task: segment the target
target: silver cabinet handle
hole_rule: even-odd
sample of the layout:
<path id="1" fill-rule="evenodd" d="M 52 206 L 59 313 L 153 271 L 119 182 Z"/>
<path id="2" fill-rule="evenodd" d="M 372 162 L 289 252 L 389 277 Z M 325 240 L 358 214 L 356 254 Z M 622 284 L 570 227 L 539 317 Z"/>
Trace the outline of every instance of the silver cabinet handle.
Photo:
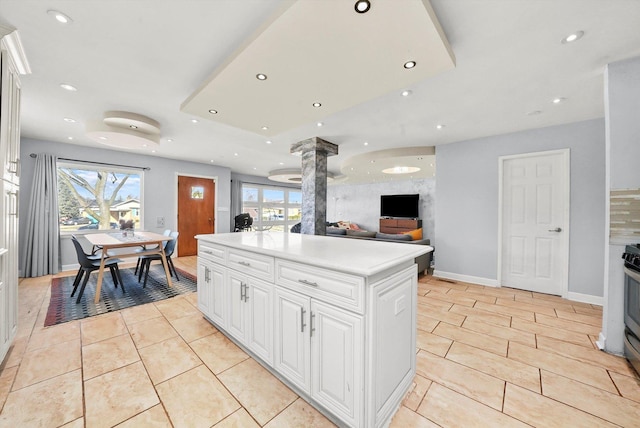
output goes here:
<path id="1" fill-rule="evenodd" d="M 302 308 L 301 309 L 301 330 L 302 334 L 304 331 L 304 327 L 307 325 L 304 322 L 304 315 L 306 311 Z"/>
<path id="2" fill-rule="evenodd" d="M 250 263 L 243 261 L 239 261 L 238 264 L 248 267 L 252 266 L 251 265 Z"/>
<path id="3" fill-rule="evenodd" d="M 208 283 L 210 278 L 209 277 L 209 268 L 205 266 L 205 282 L 207 282 Z"/>
<path id="4" fill-rule="evenodd" d="M 244 302 L 246 303 L 249 298 L 248 293 L 248 284 L 245 283 Z"/>
<path id="5" fill-rule="evenodd" d="M 316 315 L 312 312 L 311 311 L 310 322 L 310 337 L 314 336 L 313 335 L 314 330 L 315 332 L 315 327 L 312 325 L 315 323 L 313 323 L 315 316 Z"/>
<path id="6" fill-rule="evenodd" d="M 315 287 L 317 287 L 319 286 L 318 283 L 309 281 L 308 280 L 300 279 L 299 278 L 298 282 L 303 284 L 308 285 Z"/>
<path id="7" fill-rule="evenodd" d="M 559 227 L 556 228 L 547 230 L 550 232 L 560 232 L 563 230 Z"/>
<path id="8" fill-rule="evenodd" d="M 240 300 L 243 301 L 244 301 L 245 285 L 242 281 L 240 284 Z"/>

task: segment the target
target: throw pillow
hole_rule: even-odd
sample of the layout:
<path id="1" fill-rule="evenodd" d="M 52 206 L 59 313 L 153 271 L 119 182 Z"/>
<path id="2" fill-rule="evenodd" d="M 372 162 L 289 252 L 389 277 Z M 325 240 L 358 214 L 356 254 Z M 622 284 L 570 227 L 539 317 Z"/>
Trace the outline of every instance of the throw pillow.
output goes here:
<path id="1" fill-rule="evenodd" d="M 373 238 L 377 235 L 375 231 L 371 231 L 357 230 L 349 229 L 345 231 L 348 236 L 364 237 Z"/>
<path id="2" fill-rule="evenodd" d="M 410 235 L 400 234 L 389 234 L 377 232 L 375 237 L 378 239 L 392 240 L 401 241 L 410 241 L 412 240 Z"/>
<path id="3" fill-rule="evenodd" d="M 350 229 L 350 222 L 348 221 L 338 221 L 338 227 L 342 229 Z"/>
<path id="4" fill-rule="evenodd" d="M 401 232 L 404 234 L 409 235 L 412 237 L 412 240 L 419 240 L 423 239 L 423 235 L 422 228 L 419 228 L 417 229 L 405 232 Z"/>

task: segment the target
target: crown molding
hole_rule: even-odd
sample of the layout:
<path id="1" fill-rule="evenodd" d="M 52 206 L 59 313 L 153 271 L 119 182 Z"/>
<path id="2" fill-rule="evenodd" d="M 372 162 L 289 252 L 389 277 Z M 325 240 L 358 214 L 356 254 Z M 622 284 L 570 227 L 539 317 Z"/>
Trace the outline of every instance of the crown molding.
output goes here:
<path id="1" fill-rule="evenodd" d="M 6 25 L 0 24 L 0 34 L 2 47 L 3 47 L 8 51 L 14 62 L 18 73 L 22 75 L 31 74 L 31 69 L 26 56 L 18 31 L 14 28 Z"/>

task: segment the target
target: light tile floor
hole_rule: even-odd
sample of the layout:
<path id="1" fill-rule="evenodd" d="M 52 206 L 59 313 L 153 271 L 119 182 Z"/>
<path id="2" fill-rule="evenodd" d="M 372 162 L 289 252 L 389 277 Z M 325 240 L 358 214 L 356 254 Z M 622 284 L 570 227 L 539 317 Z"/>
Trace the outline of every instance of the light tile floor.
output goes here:
<path id="1" fill-rule="evenodd" d="M 333 425 L 205 321 L 197 309 L 194 294 L 46 328 L 42 326 L 49 301 L 51 276 L 21 280 L 18 336 L 0 371 L 0 427 L 141 427 L 145 426 L 190 427 L 322 427 Z M 391 427 L 477 426 L 604 427 L 613 426 L 640 427 L 640 380 L 624 359 L 600 351 L 593 345 L 600 330 L 602 312 L 600 307 L 524 291 L 452 282 L 426 276 L 419 280 L 417 373 L 414 384 L 392 422 Z M 175 258 L 177 267 L 196 273 L 196 257 Z"/>

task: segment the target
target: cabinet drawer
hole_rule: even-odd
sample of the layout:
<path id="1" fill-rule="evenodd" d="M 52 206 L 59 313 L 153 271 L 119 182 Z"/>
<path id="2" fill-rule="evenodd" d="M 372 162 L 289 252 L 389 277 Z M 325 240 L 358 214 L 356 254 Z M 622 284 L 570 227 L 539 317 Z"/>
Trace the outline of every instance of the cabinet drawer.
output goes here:
<path id="1" fill-rule="evenodd" d="M 274 258 L 272 257 L 236 249 L 228 249 L 228 261 L 227 266 L 231 268 L 267 281 L 273 282 L 274 278 Z"/>
<path id="2" fill-rule="evenodd" d="M 203 241 L 199 241 L 198 248 L 198 256 L 211 261 L 221 264 L 225 264 L 225 257 L 226 251 L 224 247 L 214 244 L 208 243 Z"/>
<path id="3" fill-rule="evenodd" d="M 300 263 L 278 260 L 276 264 L 276 283 L 288 288 L 346 309 L 360 313 L 364 313 L 364 278 L 357 276 L 333 271 Z"/>

